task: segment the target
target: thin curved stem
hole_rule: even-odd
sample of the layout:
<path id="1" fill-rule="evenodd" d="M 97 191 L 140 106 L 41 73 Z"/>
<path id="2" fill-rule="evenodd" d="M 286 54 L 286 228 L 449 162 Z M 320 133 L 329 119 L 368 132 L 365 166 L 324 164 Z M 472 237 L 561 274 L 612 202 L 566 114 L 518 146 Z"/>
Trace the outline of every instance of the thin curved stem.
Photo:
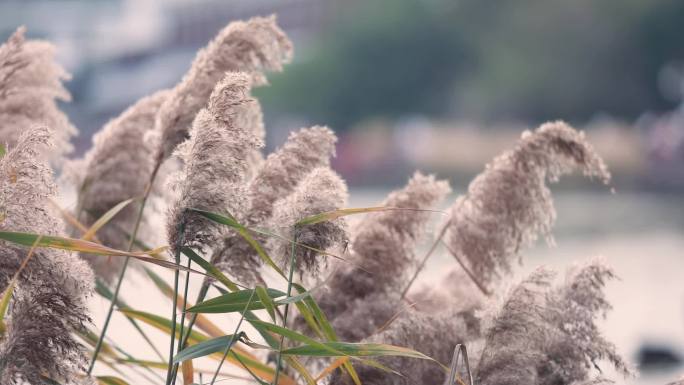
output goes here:
<path id="1" fill-rule="evenodd" d="M 188 294 L 190 275 L 189 270 L 191 266 L 192 260 L 188 257 L 188 271 L 186 271 L 185 283 L 184 292 L 183 311 L 181 315 L 180 328 L 180 337 L 178 346 L 177 353 L 180 353 L 183 348 L 185 348 L 184 337 L 184 325 L 186 314 Z M 175 384 L 177 376 L 179 364 L 175 363 L 173 368 L 172 379 L 172 383 Z"/>
<path id="2" fill-rule="evenodd" d="M 477 287 L 485 296 L 489 297 L 491 294 L 463 262 L 459 256 L 449 246 L 443 239 L 451 221 L 447 221 L 442 228 L 431 247 L 422 260 L 414 274 L 402 292 L 400 300 L 404 299 L 410 288 L 418 276 L 425 266 L 428 259 L 434 252 L 439 244 L 442 243 L 449 252 L 455 258 L 457 262 L 467 275 Z"/>
<path id="3" fill-rule="evenodd" d="M 171 323 L 171 339 L 169 349 L 169 358 L 167 372 L 166 385 L 170 385 L 173 379 L 172 371 L 174 367 L 173 360 L 176 336 L 177 303 L 178 296 L 179 276 L 179 271 L 177 268 L 174 273 L 174 290 Z M 178 228 L 179 235 L 175 253 L 174 252 L 175 262 L 178 266 L 180 263 L 180 258 L 181 248 L 184 244 L 185 224 L 185 214 L 184 214 Z M 182 335 L 178 337 L 180 345 L 180 338 Z"/>
<path id="4" fill-rule="evenodd" d="M 403 300 L 420 273 L 421 273 L 431 255 L 433 254 L 446 232 L 450 221 L 447 221 L 443 226 L 434 242 L 426 254 L 421 261 L 414 274 L 409 281 L 407 285 L 403 290 L 401 294 L 400 300 Z"/>
<path id="5" fill-rule="evenodd" d="M 130 258 L 131 257 L 125 257 L 124 263 L 120 272 L 116 286 L 101 333 L 95 348 L 87 373 L 89 376 L 92 372 L 104 340 L 113 312 L 127 268 Z M 149 182 L 145 190 L 136 219 L 133 231 L 130 237 L 127 251 L 131 251 L 133 247 L 142 219 L 144 210 L 155 179 L 161 165 L 161 162 L 157 162 L 150 177 Z"/>
<path id="6" fill-rule="evenodd" d="M 237 342 L 236 339 L 238 335 L 240 327 L 251 304 L 256 290 L 253 290 L 245 307 L 243 311 L 240 319 L 230 340 L 229 343 L 224 351 L 222 358 L 219 363 L 211 381 L 210 385 L 212 385 L 215 383 L 223 363 L 231 350 L 233 345 Z"/>
<path id="7" fill-rule="evenodd" d="M 290 265 L 288 275 L 288 283 L 286 299 L 291 296 L 293 277 L 296 261 L 296 240 L 297 228 L 298 227 L 294 226 L 293 236 L 293 240 L 291 250 Z M 282 354 L 283 346 L 285 341 L 285 337 L 281 336 L 279 347 L 275 374 L 274 379 L 274 385 L 277 385 L 280 372 L 280 368 L 282 364 Z M 283 321 L 283 327 L 287 327 L 287 320 L 289 307 L 289 303 L 286 303 L 284 308 Z"/>
<path id="8" fill-rule="evenodd" d="M 444 242 L 442 242 L 447 250 L 449 251 L 469 277 L 478 288 L 484 295 L 488 297 L 491 295 L 488 290 L 484 287 L 470 270 L 462 261 L 460 258 L 450 246 Z"/>

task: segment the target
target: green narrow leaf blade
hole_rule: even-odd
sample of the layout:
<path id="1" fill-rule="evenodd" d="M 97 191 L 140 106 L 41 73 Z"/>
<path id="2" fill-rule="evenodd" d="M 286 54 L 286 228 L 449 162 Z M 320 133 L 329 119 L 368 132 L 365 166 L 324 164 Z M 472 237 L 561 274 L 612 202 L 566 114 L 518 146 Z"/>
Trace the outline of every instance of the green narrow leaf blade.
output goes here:
<path id="1" fill-rule="evenodd" d="M 179 363 L 184 361 L 202 357 L 213 353 L 222 352 L 239 341 L 238 336 L 230 335 L 215 338 L 192 345 L 184 349 L 173 358 L 173 363 Z"/>
<path id="2" fill-rule="evenodd" d="M 194 313 L 222 313 L 239 312 L 243 311 L 249 302 L 248 310 L 253 310 L 264 309 L 264 304 L 259 301 L 249 301 L 249 299 L 255 291 L 251 289 L 246 289 L 222 295 L 202 302 L 186 310 L 186 311 Z M 274 289 L 266 289 L 266 295 L 275 298 L 284 296 L 287 294 Z"/>
<path id="3" fill-rule="evenodd" d="M 314 225 L 321 222 L 330 221 L 341 217 L 358 214 L 374 212 L 378 212 L 396 210 L 418 211 L 437 212 L 441 213 L 441 211 L 436 210 L 412 208 L 391 207 L 381 206 L 374 207 L 352 208 L 347 208 L 330 211 L 317 214 L 304 218 L 295 223 L 296 226 Z"/>
<path id="4" fill-rule="evenodd" d="M 337 341 L 337 336 L 332 326 L 322 310 L 312 296 L 309 296 L 304 302 L 311 311 L 326 338 L 330 341 Z M 352 379 L 356 385 L 361 385 L 360 379 L 351 361 L 348 361 L 343 364 L 344 369 Z M 306 292 L 306 289 L 302 286 L 296 283 L 292 284 L 299 293 Z"/>
<path id="5" fill-rule="evenodd" d="M 311 225 L 316 224 L 322 222 L 329 221 L 345 216 L 356 214 L 391 210 L 391 208 L 383 207 L 367 207 L 365 208 L 348 208 L 325 212 L 309 216 L 302 219 L 298 221 L 295 225 L 300 226 Z"/>
<path id="6" fill-rule="evenodd" d="M 216 279 L 232 291 L 237 291 L 239 290 L 238 286 L 222 273 L 220 270 L 200 256 L 193 250 L 187 247 L 183 247 L 181 250 L 186 256 L 196 263 L 206 271 L 208 275 Z"/>
<path id="7" fill-rule="evenodd" d="M 235 229 L 255 250 L 261 259 L 285 279 L 285 275 L 283 272 L 268 255 L 261 245 L 249 234 L 249 230 L 231 217 L 227 217 L 216 213 L 197 209 L 189 209 L 215 222 L 229 226 Z"/>
<path id="8" fill-rule="evenodd" d="M 258 297 L 260 301 L 263 305 L 266 310 L 273 321 L 275 322 L 276 318 L 275 311 L 275 305 L 270 295 L 263 286 L 256 286 L 255 290 Z"/>
<path id="9" fill-rule="evenodd" d="M 138 320 L 156 328 L 170 335 L 171 327 L 171 320 L 146 312 L 130 309 L 120 309 L 121 312 Z M 236 347 L 228 353 L 232 360 L 240 360 L 250 367 L 253 371 L 257 371 L 259 374 L 268 375 L 272 377 L 275 371 L 274 369 L 242 352 L 238 352 Z M 200 343 L 209 339 L 208 337 L 193 330 L 190 334 L 188 341 L 191 343 Z M 288 376 L 281 377 L 289 384 L 296 384 Z M 177 325 L 176 332 L 176 336 L 178 337 L 181 326 Z M 216 356 L 211 357 L 215 358 Z"/>
<path id="10" fill-rule="evenodd" d="M 311 345 L 303 345 L 284 350 L 283 354 L 302 356 L 333 357 L 339 354 L 357 357 L 370 357 L 393 356 L 431 360 L 431 358 L 421 353 L 411 349 L 387 344 L 359 343 L 331 342 L 324 342 L 319 344 L 326 345 L 325 350 L 319 346 Z M 340 352 L 334 355 L 330 355 L 332 351 Z"/>

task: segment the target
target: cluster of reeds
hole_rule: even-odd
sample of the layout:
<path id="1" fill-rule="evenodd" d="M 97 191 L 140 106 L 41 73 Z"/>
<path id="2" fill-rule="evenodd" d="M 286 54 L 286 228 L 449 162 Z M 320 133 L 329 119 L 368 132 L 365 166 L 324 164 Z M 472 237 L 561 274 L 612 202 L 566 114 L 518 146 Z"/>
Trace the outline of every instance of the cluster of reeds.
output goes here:
<path id="1" fill-rule="evenodd" d="M 273 154 L 263 157 L 264 128 L 259 102 L 251 94 L 252 87 L 265 85 L 267 71 L 279 71 L 292 57 L 292 44 L 271 17 L 231 23 L 199 53 L 185 77 L 174 87 L 143 98 L 102 128 L 84 158 L 61 162 L 75 129 L 54 102 L 69 97 L 61 83 L 66 74 L 53 60 L 49 43 L 24 40 L 21 28 L 0 49 L 0 130 L 3 149 L 0 161 L 0 281 L 3 294 L 0 304 L 0 383 L 121 384 L 132 370 L 154 383 L 194 383 L 196 374 L 191 361 L 207 356 L 220 361 L 204 384 L 223 376 L 222 363 L 233 365 L 259 384 L 405 384 L 583 384 L 604 382 L 599 368 L 609 365 L 626 375 L 632 373 L 613 345 L 602 336 L 596 322 L 610 307 L 602 288 L 615 274 L 598 259 L 572 268 L 561 283 L 543 267 L 508 290 L 512 268 L 523 250 L 541 236 L 550 241 L 555 212 L 548 184 L 575 170 L 607 183 L 611 176 L 582 133 L 561 122 L 548 123 L 523 135 L 514 148 L 495 158 L 445 213 L 436 210 L 451 192 L 449 182 L 418 172 L 376 207 L 346 209 L 348 191 L 344 180 L 330 168 L 337 138 L 329 128 L 317 126 L 294 132 Z M 130 260 L 171 299 L 169 316 L 128 308 L 119 294 Z M 121 349 L 123 342 L 106 339 L 110 317 L 117 308 L 164 362 L 130 356 Z M 409 290 L 430 255 L 439 250 L 453 254 L 456 263 L 444 282 Z M 78 203 L 73 211 L 56 209 L 51 165 L 63 168 L 77 191 Z M 99 333 L 90 322 L 85 299 L 95 292 L 112 303 Z M 170 337 L 167 356 L 147 338 L 144 323 L 166 331 Z M 239 321 L 226 329 L 216 327 L 206 315 L 238 313 Z M 416 248 L 428 237 L 432 217 L 447 218 L 437 224 L 429 252 L 419 255 Z M 161 207 L 167 218 L 165 241 L 154 238 L 160 225 L 149 219 Z M 171 285 L 147 267 L 156 264 L 173 270 Z M 110 366 L 120 377 L 94 375 L 95 364 Z M 187 301 L 189 285 L 200 287 L 194 307 Z M 364 215 L 354 227 L 347 224 L 347 215 Z M 154 250 L 145 245 L 169 244 Z"/>

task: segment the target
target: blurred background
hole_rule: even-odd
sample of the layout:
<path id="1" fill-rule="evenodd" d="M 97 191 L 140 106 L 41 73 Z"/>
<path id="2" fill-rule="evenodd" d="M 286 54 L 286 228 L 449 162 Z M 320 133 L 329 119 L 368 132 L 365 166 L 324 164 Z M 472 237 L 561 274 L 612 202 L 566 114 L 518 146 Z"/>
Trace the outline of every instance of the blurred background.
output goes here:
<path id="1" fill-rule="evenodd" d="M 521 273 L 543 263 L 562 268 L 575 260 L 603 254 L 623 278 L 608 289 L 615 308 L 606 321 L 606 333 L 629 359 L 641 367 L 642 377 L 629 383 L 662 384 L 684 373 L 684 38 L 684 2 L 673 0 L 574 0 L 521 0 L 514 2 L 487 2 L 471 0 L 180 0 L 6 1 L 0 1 L 0 37 L 4 40 L 21 24 L 28 26 L 28 37 L 49 39 L 58 46 L 58 59 L 74 76 L 67 86 L 74 99 L 63 107 L 81 132 L 75 143 L 77 156 L 89 148 L 91 135 L 135 100 L 156 90 L 174 85 L 188 68 L 196 52 L 230 21 L 275 13 L 281 25 L 295 42 L 295 60 L 283 73 L 270 75 L 271 86 L 256 90 L 265 111 L 268 133 L 267 146 L 270 150 L 283 142 L 289 131 L 311 124 L 328 124 L 340 137 L 335 168 L 349 181 L 353 206 L 376 204 L 391 189 L 401 186 L 416 168 L 450 180 L 458 194 L 494 155 L 513 145 L 521 132 L 548 120 L 562 119 L 585 131 L 614 174 L 615 195 L 599 184 L 572 177 L 553 187 L 558 211 L 555 249 L 542 244 L 528 252 Z M 424 277 L 434 280 L 451 261 L 445 256 L 435 259 Z"/>

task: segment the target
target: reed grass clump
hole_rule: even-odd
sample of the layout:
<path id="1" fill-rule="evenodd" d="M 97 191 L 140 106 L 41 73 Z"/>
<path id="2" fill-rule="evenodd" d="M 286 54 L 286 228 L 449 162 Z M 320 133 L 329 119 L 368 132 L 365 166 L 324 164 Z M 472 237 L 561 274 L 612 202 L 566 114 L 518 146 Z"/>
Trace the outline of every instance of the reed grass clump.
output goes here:
<path id="1" fill-rule="evenodd" d="M 599 259 L 571 268 L 562 282 L 548 269 L 540 268 L 506 292 L 519 252 L 540 237 L 549 239 L 556 214 L 548 184 L 573 171 L 609 183 L 607 167 L 581 133 L 562 122 L 551 122 L 525 134 L 512 149 L 495 158 L 445 213 L 437 209 L 451 191 L 448 181 L 418 172 L 376 207 L 347 208 L 347 183 L 330 166 L 338 137 L 328 127 L 314 126 L 292 133 L 280 147 L 265 158 L 262 153 L 265 131 L 260 103 L 251 94 L 252 87 L 266 84 L 265 72 L 278 71 L 291 59 L 293 45 L 271 17 L 231 23 L 197 55 L 188 72 L 176 86 L 141 99 L 101 129 L 84 158 L 72 161 L 66 167 L 78 196 L 77 208 L 67 216 L 73 229 L 69 238 L 52 200 L 56 190 L 48 158 L 62 157 L 75 130 L 54 102 L 69 98 L 61 82 L 67 75 L 54 63 L 50 44 L 25 40 L 21 29 L 0 47 L 0 138 L 7 151 L 0 157 L 0 333 L 0 384 L 163 383 L 196 383 L 194 361 L 218 360 L 210 383 L 228 375 L 222 371 L 223 363 L 262 384 L 447 384 L 518 385 L 596 384 L 605 382 L 599 368 L 608 364 L 627 376 L 633 371 L 596 324 L 611 307 L 602 289 L 616 274 Z M 173 270 L 173 286 L 149 267 L 134 278 L 149 279 L 169 301 L 171 317 L 131 308 L 119 294 L 130 258 Z M 125 350 L 126 341 L 106 338 L 110 319 L 122 315 L 158 356 L 137 358 Z M 140 235 L 140 223 L 153 230 L 162 227 L 145 208 L 151 193 L 165 191 L 157 177 L 170 172 L 170 190 L 155 197 L 167 208 L 165 245 Z M 412 287 L 432 253 L 447 252 L 457 259 L 443 280 Z M 97 292 L 111 304 L 98 337 L 91 323 L 86 300 L 93 290 L 94 274 L 76 252 L 89 262 L 98 278 L 116 289 L 98 281 Z M 151 326 L 171 336 L 165 357 L 146 333 Z M 469 351 L 467 371 L 452 353 Z M 347 226 L 349 215 L 365 215 L 355 226 Z M 232 316 L 215 325 L 206 315 Z M 103 375 L 99 365 L 108 365 L 118 376 Z M 187 297 L 195 284 L 199 289 L 193 305 Z M 54 141 L 59 151 L 45 148 Z"/>

